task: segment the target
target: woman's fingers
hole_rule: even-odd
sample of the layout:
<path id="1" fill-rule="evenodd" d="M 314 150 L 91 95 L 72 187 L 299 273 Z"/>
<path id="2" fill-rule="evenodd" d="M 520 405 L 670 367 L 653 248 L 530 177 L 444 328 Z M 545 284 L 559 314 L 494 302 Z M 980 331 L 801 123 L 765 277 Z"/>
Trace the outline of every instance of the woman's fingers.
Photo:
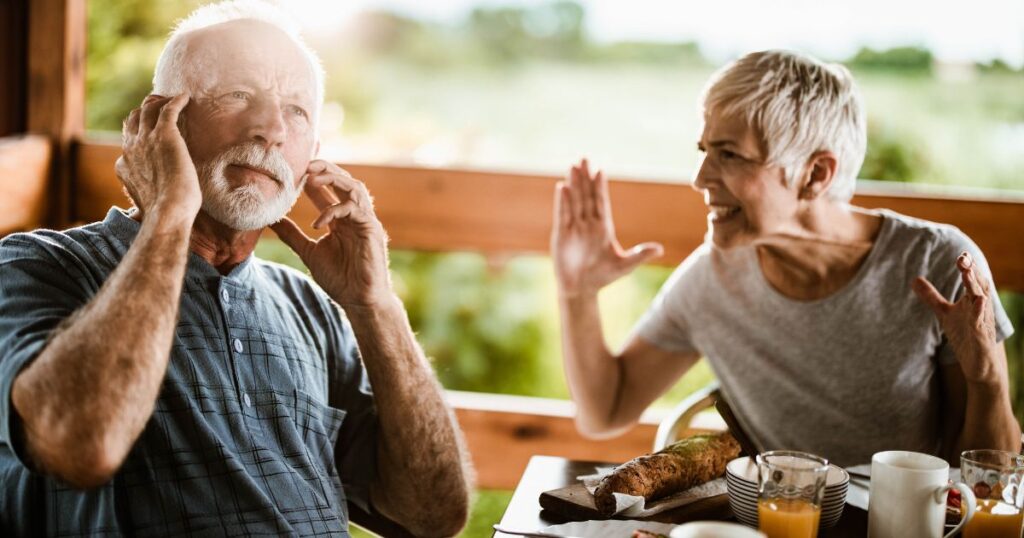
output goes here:
<path id="1" fill-rule="evenodd" d="M 558 181 L 556 185 L 554 196 L 554 208 L 553 223 L 556 229 L 559 228 L 568 229 L 572 223 L 572 204 L 568 186 L 564 181 Z"/>
<path id="2" fill-rule="evenodd" d="M 595 218 L 597 215 L 596 204 L 597 206 L 596 187 L 594 178 L 589 167 L 589 160 L 583 159 L 580 165 L 583 206 L 582 211 L 582 215 L 587 219 Z"/>
<path id="3" fill-rule="evenodd" d="M 611 215 L 608 191 L 607 179 L 602 170 L 598 171 L 594 181 L 594 206 L 593 210 L 596 218 L 601 219 Z"/>
<path id="4" fill-rule="evenodd" d="M 922 277 L 916 277 L 911 286 L 913 291 L 921 301 L 931 308 L 936 315 L 941 317 L 945 315 L 953 305 L 943 297 L 929 281 Z"/>
<path id="5" fill-rule="evenodd" d="M 584 210 L 585 204 L 583 190 L 583 178 L 581 170 L 582 162 L 581 164 L 573 166 L 570 172 L 568 187 L 571 200 L 571 207 L 573 219 L 578 222 L 584 218 Z"/>
<path id="6" fill-rule="evenodd" d="M 976 265 L 973 259 L 969 253 L 965 252 L 957 258 L 957 266 L 961 273 L 962 280 L 965 288 L 965 295 L 969 297 L 973 300 L 986 297 L 988 288 L 987 283 L 983 282 L 981 277 L 976 269 Z"/>

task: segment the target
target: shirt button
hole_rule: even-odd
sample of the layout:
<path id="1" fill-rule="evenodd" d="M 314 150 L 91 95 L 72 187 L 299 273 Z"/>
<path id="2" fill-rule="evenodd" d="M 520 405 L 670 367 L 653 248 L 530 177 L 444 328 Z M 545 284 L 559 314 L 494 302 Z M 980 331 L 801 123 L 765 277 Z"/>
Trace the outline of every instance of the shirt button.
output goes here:
<path id="1" fill-rule="evenodd" d="M 230 297 L 229 293 L 226 289 L 222 289 L 221 292 L 221 296 L 222 300 L 224 303 L 228 303 L 230 299 Z"/>
<path id="2" fill-rule="evenodd" d="M 243 397 L 244 402 L 247 407 L 251 407 L 252 405 L 250 396 L 246 393 L 245 394 L 244 392 Z"/>
<path id="3" fill-rule="evenodd" d="M 237 352 L 241 353 L 243 350 L 243 346 L 240 340 L 236 338 L 234 341 L 234 347 Z"/>

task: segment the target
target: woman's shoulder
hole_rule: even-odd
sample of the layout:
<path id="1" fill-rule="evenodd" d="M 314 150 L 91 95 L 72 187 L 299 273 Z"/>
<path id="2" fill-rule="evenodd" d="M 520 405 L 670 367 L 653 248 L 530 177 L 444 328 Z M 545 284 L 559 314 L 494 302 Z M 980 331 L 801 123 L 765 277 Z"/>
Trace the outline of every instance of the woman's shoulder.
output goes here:
<path id="1" fill-rule="evenodd" d="M 887 223 L 888 232 L 884 247 L 891 250 L 913 251 L 917 254 L 936 254 L 943 255 L 952 253 L 956 255 L 966 250 L 974 254 L 980 252 L 976 244 L 962 231 L 954 225 L 926 220 L 901 214 L 888 210 L 879 211 Z"/>

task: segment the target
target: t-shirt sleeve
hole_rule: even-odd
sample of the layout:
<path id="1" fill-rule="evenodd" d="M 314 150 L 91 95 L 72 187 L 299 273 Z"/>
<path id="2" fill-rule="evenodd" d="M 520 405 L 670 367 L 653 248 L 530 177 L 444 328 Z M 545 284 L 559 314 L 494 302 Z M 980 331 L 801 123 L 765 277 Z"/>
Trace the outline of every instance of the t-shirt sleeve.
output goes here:
<path id="1" fill-rule="evenodd" d="M 70 277 L 67 269 L 50 250 L 38 248 L 37 244 L 26 236 L 10 236 L 0 243 L 0 334 L 0 443 L 8 444 L 23 466 L 28 461 L 18 433 L 18 417 L 11 400 L 11 391 L 15 378 L 41 352 L 54 330 L 87 300 L 87 295 L 75 279 Z"/>
<path id="2" fill-rule="evenodd" d="M 373 513 L 370 495 L 370 487 L 377 475 L 377 454 L 379 423 L 373 392 L 365 367 L 362 362 L 354 334 L 347 320 L 343 316 L 340 321 L 339 354 L 333 364 L 331 376 L 330 405 L 345 412 L 345 418 L 340 429 L 335 449 L 336 466 L 347 498 L 368 512 Z"/>
<path id="3" fill-rule="evenodd" d="M 702 250 L 698 250 L 680 264 L 661 288 L 650 306 L 634 327 L 632 333 L 633 337 L 638 337 L 663 350 L 676 353 L 694 353 L 698 351 L 692 339 L 691 326 L 687 318 L 685 306 L 687 298 L 685 292 L 689 287 L 701 285 L 698 276 L 699 272 L 696 266 Z"/>
<path id="4" fill-rule="evenodd" d="M 967 236 L 954 227 L 943 239 L 933 254 L 932 266 L 933 276 L 929 278 L 947 300 L 954 302 L 962 297 L 965 290 L 956 262 L 961 252 L 968 252 L 974 260 L 978 273 L 990 282 L 990 302 L 993 308 L 996 328 L 996 340 L 1002 343 L 1014 333 L 1014 328 L 1001 302 L 997 291 L 998 283 L 994 281 L 986 258 L 978 246 Z M 943 364 L 955 364 L 957 360 L 950 346 L 944 339 L 938 351 L 938 361 Z"/>

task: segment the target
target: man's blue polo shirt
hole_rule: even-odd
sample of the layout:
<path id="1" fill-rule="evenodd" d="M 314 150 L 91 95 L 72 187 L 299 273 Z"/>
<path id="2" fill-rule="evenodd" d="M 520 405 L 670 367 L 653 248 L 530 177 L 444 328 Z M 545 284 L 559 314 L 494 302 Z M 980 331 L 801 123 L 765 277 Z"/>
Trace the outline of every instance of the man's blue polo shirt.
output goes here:
<path id="1" fill-rule="evenodd" d="M 250 257 L 225 277 L 196 255 L 190 253 L 170 360 L 153 414 L 120 470 L 108 484 L 86 492 L 34 471 L 12 430 L 18 419 L 11 405 L 11 385 L 17 374 L 37 357 L 58 324 L 92 299 L 123 258 L 141 226 L 124 211 L 112 207 L 104 221 L 62 232 L 44 230 L 10 236 L 0 242 L 0 503 L 0 534 L 65 536 L 136 535 L 214 536 L 347 535 L 347 498 L 366 508 L 370 483 L 376 473 L 377 419 L 372 393 L 349 323 L 335 303 L 308 278 L 295 270 Z"/>

